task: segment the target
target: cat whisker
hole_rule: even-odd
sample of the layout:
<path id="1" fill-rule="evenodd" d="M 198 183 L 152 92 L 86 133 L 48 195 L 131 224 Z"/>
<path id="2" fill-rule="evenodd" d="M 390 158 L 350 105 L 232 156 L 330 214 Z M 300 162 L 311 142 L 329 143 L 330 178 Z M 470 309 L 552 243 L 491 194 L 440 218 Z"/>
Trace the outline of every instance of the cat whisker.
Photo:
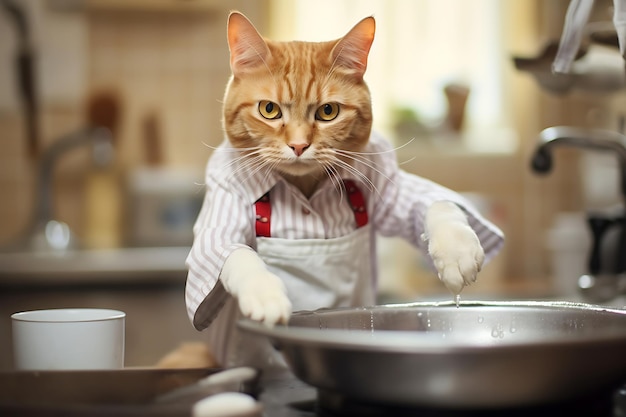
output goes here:
<path id="1" fill-rule="evenodd" d="M 258 147 L 260 148 L 247 148 L 250 150 L 247 150 L 241 149 L 240 155 L 234 158 L 237 161 L 245 159 L 256 158 L 260 156 L 265 153 L 265 149 Z"/>
<path id="2" fill-rule="evenodd" d="M 339 149 L 333 149 L 334 157 L 340 156 L 363 164 L 373 169 L 377 169 L 377 172 L 379 172 L 383 169 L 383 165 L 369 158 L 367 158 L 367 154 L 360 154 L 352 152 Z"/>
<path id="3" fill-rule="evenodd" d="M 259 149 L 259 150 L 241 155 L 235 158 L 234 158 L 225 165 L 224 168 L 227 168 L 239 163 L 242 161 L 248 160 L 254 158 L 259 158 L 261 157 L 262 149 Z M 245 165 L 248 166 L 250 165 Z"/>
<path id="4" fill-rule="evenodd" d="M 344 188 L 342 184 L 342 181 L 337 171 L 332 164 L 328 162 L 320 161 L 323 167 L 325 172 L 334 188 L 339 193 L 340 201 L 340 205 L 343 201 L 344 195 Z"/>
<path id="5" fill-rule="evenodd" d="M 269 161 L 265 158 L 259 153 L 255 155 L 247 155 L 243 158 L 240 167 L 248 169 L 256 169 L 258 172 L 258 168 L 269 164 Z"/>
<path id="6" fill-rule="evenodd" d="M 415 160 L 416 158 L 416 156 L 414 156 L 410 158 L 409 159 L 398 163 L 398 165 L 405 165 Z"/>
<path id="7" fill-rule="evenodd" d="M 203 146 L 212 150 L 217 150 L 218 148 L 219 147 L 215 147 L 203 141 L 201 143 Z"/>
<path id="8" fill-rule="evenodd" d="M 224 146 L 220 145 L 216 147 L 208 144 L 206 142 L 202 142 L 203 145 L 208 148 L 216 151 L 223 152 L 242 152 L 249 151 L 260 150 L 263 148 L 259 146 L 243 148 L 239 147 L 228 146 Z"/>
<path id="9" fill-rule="evenodd" d="M 265 175 L 263 179 L 265 182 L 270 177 L 275 170 L 277 165 L 279 164 L 279 160 L 275 161 L 269 165 L 269 169 L 267 169 Z"/>
<path id="10" fill-rule="evenodd" d="M 258 165 L 263 165 L 263 158 L 259 155 L 253 155 L 251 158 L 250 155 L 245 155 L 240 157 L 235 160 L 229 162 L 229 166 L 232 165 L 236 165 L 235 169 L 228 175 L 227 179 L 229 180 L 236 176 L 241 172 L 245 172 L 251 169 L 253 169 L 256 174 L 256 169 Z M 242 182 L 249 180 L 250 176 L 249 174 Z"/>
<path id="11" fill-rule="evenodd" d="M 248 158 L 252 157 L 256 157 L 260 155 L 264 152 L 264 149 L 260 148 L 248 148 L 251 150 L 239 150 L 241 151 L 239 156 L 235 157 L 236 160 L 239 160 Z"/>
<path id="12" fill-rule="evenodd" d="M 396 152 L 396 151 L 401 149 L 407 146 L 415 140 L 415 138 L 411 139 L 405 143 L 397 147 L 383 151 L 377 152 L 362 152 L 352 151 L 340 149 L 335 149 L 335 151 L 343 154 L 360 155 L 379 155 Z"/>
<path id="13" fill-rule="evenodd" d="M 240 148 L 230 147 L 216 147 L 203 143 L 207 147 L 217 152 L 239 153 L 242 154 L 234 158 L 225 165 L 225 168 L 236 164 L 240 161 L 251 156 L 255 156 L 259 154 L 263 151 L 263 148 L 259 147 Z"/>
<path id="14" fill-rule="evenodd" d="M 250 169 L 247 169 L 248 173 L 246 177 L 242 179 L 242 182 L 245 183 L 256 177 L 259 172 L 260 171 L 272 165 L 271 161 L 265 159 L 259 158 L 254 159 L 255 166 L 254 164 Z M 266 175 L 270 174 L 272 169 L 271 168 L 266 171 Z M 260 163 L 256 164 L 257 161 L 260 161 Z"/>
<path id="15" fill-rule="evenodd" d="M 364 165 L 369 168 L 373 170 L 379 174 L 391 183 L 395 185 L 395 182 L 380 169 L 379 170 L 380 165 L 371 160 L 356 156 L 344 153 L 338 152 L 341 155 L 347 158 Z M 352 165 L 346 164 L 350 166 Z"/>
<path id="16" fill-rule="evenodd" d="M 272 149 L 262 149 L 249 155 L 252 155 L 255 162 L 260 160 L 262 163 L 257 165 L 257 169 L 255 173 L 259 171 L 260 169 L 269 167 L 270 168 L 266 174 L 266 175 L 270 175 L 275 169 L 283 160 L 280 156 L 280 152 Z"/>
<path id="17" fill-rule="evenodd" d="M 201 183 L 199 182 L 194 181 L 193 185 L 197 187 L 197 189 L 194 194 L 196 194 L 196 195 L 201 193 L 204 192 L 207 185 L 206 181 Z"/>
<path id="18" fill-rule="evenodd" d="M 360 172 L 348 163 L 340 159 L 337 155 L 338 154 L 337 149 L 328 148 L 320 150 L 316 160 L 326 167 L 331 167 L 336 174 L 340 177 L 340 176 L 335 167 L 335 165 L 341 165 L 343 168 L 357 173 L 356 175 L 365 177 L 365 175 Z M 346 155 L 345 157 L 349 159 L 358 160 L 352 156 Z"/>
<path id="19" fill-rule="evenodd" d="M 339 194 L 343 194 L 342 179 L 341 179 L 339 174 L 333 165 L 329 164 L 325 164 L 325 171 L 334 187 L 335 188 L 341 193 Z"/>
<path id="20" fill-rule="evenodd" d="M 353 174 L 359 178 L 361 178 L 363 183 L 365 184 L 370 192 L 375 192 L 382 200 L 382 195 L 376 186 L 366 175 L 362 173 L 357 169 L 348 163 L 339 159 L 337 159 L 335 163 L 340 167 Z"/>

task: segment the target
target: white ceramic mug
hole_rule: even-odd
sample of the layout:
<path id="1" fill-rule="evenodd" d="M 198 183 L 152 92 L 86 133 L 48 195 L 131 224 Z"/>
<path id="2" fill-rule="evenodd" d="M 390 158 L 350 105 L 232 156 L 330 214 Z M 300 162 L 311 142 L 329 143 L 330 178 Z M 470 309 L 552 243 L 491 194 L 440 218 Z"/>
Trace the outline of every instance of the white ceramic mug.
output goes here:
<path id="1" fill-rule="evenodd" d="M 71 308 L 36 310 L 16 313 L 11 316 L 12 322 L 13 350 L 15 368 L 21 370 L 61 370 L 84 369 L 118 369 L 124 366 L 125 313 L 121 311 L 105 309 Z"/>

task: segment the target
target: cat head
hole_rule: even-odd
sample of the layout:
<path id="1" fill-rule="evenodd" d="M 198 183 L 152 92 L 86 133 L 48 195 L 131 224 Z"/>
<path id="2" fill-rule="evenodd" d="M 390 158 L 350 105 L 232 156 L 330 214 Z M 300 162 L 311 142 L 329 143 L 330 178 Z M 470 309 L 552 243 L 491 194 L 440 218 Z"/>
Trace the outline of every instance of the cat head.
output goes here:
<path id="1" fill-rule="evenodd" d="M 341 39 L 325 42 L 277 42 L 263 39 L 248 19 L 238 12 L 232 12 L 228 21 L 228 41 L 232 74 L 226 90 L 223 109 L 224 127 L 231 144 L 257 159 L 258 163 L 271 167 L 287 175 L 300 176 L 330 170 L 333 166 L 349 163 L 348 153 L 361 150 L 369 139 L 372 122 L 372 115 L 369 91 L 363 79 L 369 51 L 374 38 L 375 24 L 373 17 L 364 18 Z"/>

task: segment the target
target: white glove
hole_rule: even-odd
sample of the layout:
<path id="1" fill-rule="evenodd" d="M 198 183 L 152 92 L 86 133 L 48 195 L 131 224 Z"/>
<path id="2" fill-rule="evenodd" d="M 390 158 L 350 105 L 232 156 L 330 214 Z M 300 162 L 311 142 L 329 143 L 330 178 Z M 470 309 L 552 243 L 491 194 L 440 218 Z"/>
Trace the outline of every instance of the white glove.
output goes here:
<path id="1" fill-rule="evenodd" d="M 465 285 L 469 285 L 475 281 L 484 261 L 484 251 L 476 234 L 469 225 L 465 214 L 456 204 L 446 201 L 439 201 L 432 204 L 428 209 L 426 216 L 426 237 L 428 241 L 428 251 L 438 272 L 439 277 L 446 287 L 455 295 L 459 295 Z"/>
<path id="2" fill-rule="evenodd" d="M 270 327 L 279 322 L 287 323 L 292 311 L 292 306 L 286 292 L 284 284 L 280 278 L 268 271 L 266 265 L 252 249 L 240 248 L 232 252 L 224 264 L 220 277 L 225 289 L 238 300 L 239 307 L 243 315 L 254 320 L 260 321 Z"/>

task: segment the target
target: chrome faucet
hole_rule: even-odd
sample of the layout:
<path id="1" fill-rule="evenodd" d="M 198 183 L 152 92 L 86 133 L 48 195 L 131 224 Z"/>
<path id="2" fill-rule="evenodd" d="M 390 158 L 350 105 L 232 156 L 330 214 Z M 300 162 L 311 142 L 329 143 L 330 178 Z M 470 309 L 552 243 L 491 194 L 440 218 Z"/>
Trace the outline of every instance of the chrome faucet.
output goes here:
<path id="1" fill-rule="evenodd" d="M 611 218 L 599 216 L 590 216 L 588 220 L 589 226 L 592 233 L 593 241 L 588 265 L 589 273 L 579 278 L 578 285 L 582 294 L 597 301 L 607 301 L 622 294 L 626 294 L 626 218 L 623 213 L 625 209 L 621 208 L 622 215 Z M 575 147 L 612 152 L 617 156 L 620 166 L 621 183 L 620 187 L 622 196 L 626 202 L 626 136 L 617 132 L 595 129 L 586 129 L 564 126 L 555 126 L 543 130 L 539 136 L 539 143 L 531 160 L 531 166 L 534 172 L 542 174 L 548 173 L 552 168 L 553 162 L 552 149 L 561 146 Z M 604 271 L 600 261 L 603 236 L 606 230 L 613 226 L 619 226 L 619 235 L 612 270 L 608 272 Z"/>
<path id="2" fill-rule="evenodd" d="M 59 158 L 67 152 L 80 146 L 91 145 L 93 162 L 96 166 L 107 166 L 112 162 L 114 155 L 111 130 L 104 127 L 87 127 L 60 138 L 43 154 L 39 165 L 35 201 L 35 208 L 31 222 L 26 234 L 15 244 L 9 249 L 51 250 L 63 251 L 74 247 L 76 243 L 75 239 L 68 225 L 56 219 L 53 210 L 53 177 L 54 169 Z"/>
<path id="3" fill-rule="evenodd" d="M 552 168 L 552 151 L 553 147 L 566 146 L 593 149 L 603 151 L 611 151 L 615 153 L 619 160 L 621 172 L 621 187 L 622 195 L 626 198 L 626 136 L 616 132 L 606 130 L 592 129 L 587 129 L 565 126 L 556 126 L 544 129 L 540 134 L 538 146 L 531 161 L 532 168 L 535 172 L 544 174 L 549 172 Z"/>

